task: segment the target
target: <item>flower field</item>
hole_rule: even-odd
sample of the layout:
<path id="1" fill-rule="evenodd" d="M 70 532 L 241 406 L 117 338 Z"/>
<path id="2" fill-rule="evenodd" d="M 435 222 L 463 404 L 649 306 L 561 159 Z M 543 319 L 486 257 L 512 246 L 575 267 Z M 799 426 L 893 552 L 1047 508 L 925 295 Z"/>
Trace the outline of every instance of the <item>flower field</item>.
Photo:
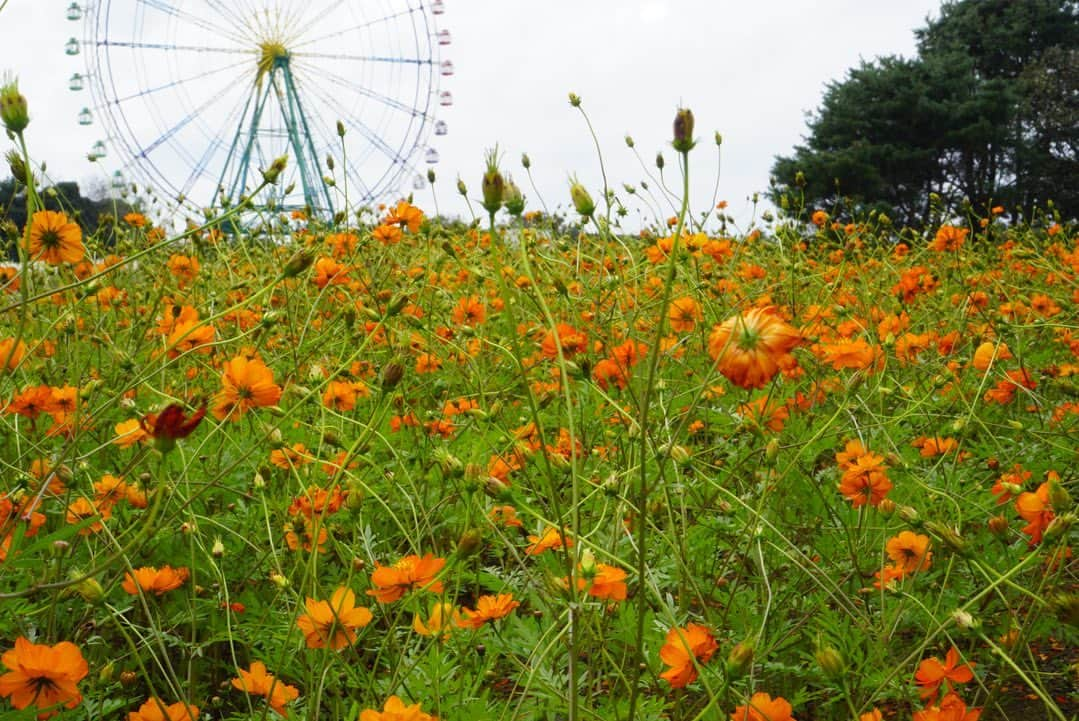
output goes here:
<path id="1" fill-rule="evenodd" d="M 28 227 L 7 229 L 21 259 L 0 276 L 0 712 L 4 719 L 334 719 L 362 721 L 620 719 L 695 721 L 1069 719 L 1075 714 L 1076 569 L 1072 554 L 1079 406 L 1079 231 L 1047 213 L 1022 225 L 1005 221 L 1002 210 L 944 212 L 923 232 L 895 229 L 883 215 L 835 223 L 825 209 L 790 210 L 748 232 L 732 231 L 718 208 L 702 217 L 672 193 L 682 212 L 637 234 L 619 231 L 579 183 L 571 196 L 581 222 L 503 209 L 503 179 L 493 152 L 482 181 L 485 217 L 472 225 L 443 221 L 407 200 L 324 224 L 299 213 L 261 216 L 285 242 L 270 242 L 221 218 L 172 234 L 134 213 L 87 233 L 65 212 L 42 210 L 31 180 Z M 683 174 L 710 150 L 691 146 L 683 116 L 674 141 Z"/>

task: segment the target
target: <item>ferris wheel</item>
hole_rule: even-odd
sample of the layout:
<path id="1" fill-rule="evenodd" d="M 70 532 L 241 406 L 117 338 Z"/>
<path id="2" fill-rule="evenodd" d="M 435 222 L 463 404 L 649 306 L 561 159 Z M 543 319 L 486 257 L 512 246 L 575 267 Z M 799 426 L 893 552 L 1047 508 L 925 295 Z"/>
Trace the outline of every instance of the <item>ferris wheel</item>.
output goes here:
<path id="1" fill-rule="evenodd" d="M 90 93 L 92 100 L 79 112 L 78 124 L 105 129 L 90 151 L 91 160 L 110 159 L 114 187 L 138 180 L 168 200 L 197 207 L 233 205 L 262 181 L 259 172 L 283 154 L 290 159 L 279 183 L 254 201 L 258 206 L 285 209 L 307 208 L 323 216 L 343 208 L 346 195 L 349 205 L 389 199 L 409 183 L 417 190 L 426 186 L 422 166 L 439 162 L 432 136 L 447 135 L 447 124 L 435 114 L 453 103 L 451 92 L 440 88 L 440 81 L 454 72 L 452 61 L 442 59 L 439 51 L 451 41 L 449 32 L 436 26 L 445 9 L 443 0 L 102 0 L 68 6 L 67 19 L 83 23 L 83 35 L 67 41 L 67 55 L 85 55 L 85 70 L 70 77 L 70 90 Z"/>

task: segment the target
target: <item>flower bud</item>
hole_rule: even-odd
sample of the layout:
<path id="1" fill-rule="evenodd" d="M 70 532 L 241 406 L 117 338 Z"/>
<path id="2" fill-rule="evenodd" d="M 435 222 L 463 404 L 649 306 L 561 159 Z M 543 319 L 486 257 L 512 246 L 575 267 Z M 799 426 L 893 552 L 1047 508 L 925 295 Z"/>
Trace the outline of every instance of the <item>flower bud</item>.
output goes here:
<path id="1" fill-rule="evenodd" d="M 755 645 L 753 641 L 744 641 L 736 644 L 729 653 L 726 663 L 727 673 L 731 679 L 736 679 L 745 675 L 751 667 L 753 661 L 755 649 Z"/>
<path id="2" fill-rule="evenodd" d="M 1069 531 L 1074 524 L 1076 519 L 1075 515 L 1071 513 L 1066 513 L 1057 516 L 1051 520 L 1044 532 L 1043 538 L 1047 542 L 1052 542 L 1064 535 Z"/>
<path id="3" fill-rule="evenodd" d="M 523 153 L 521 159 L 522 165 L 527 171 L 531 166 L 531 162 L 530 158 L 527 153 Z"/>
<path id="4" fill-rule="evenodd" d="M 842 656 L 837 649 L 829 646 L 820 648 L 814 654 L 815 659 L 824 673 L 831 678 L 838 678 L 845 672 L 846 668 L 845 662 Z"/>
<path id="5" fill-rule="evenodd" d="M 478 529 L 472 528 L 465 531 L 460 537 L 457 544 L 457 554 L 461 557 L 467 557 L 473 555 L 481 549 L 483 544 L 483 533 Z"/>
<path id="6" fill-rule="evenodd" d="M 572 107 L 580 107 L 581 103 L 581 98 L 572 91 L 569 95 L 569 101 Z"/>
<path id="7" fill-rule="evenodd" d="M 295 253 L 286 264 L 282 272 L 283 277 L 288 278 L 293 278 L 298 276 L 308 269 L 314 261 L 314 255 L 306 250 L 302 250 Z"/>
<path id="8" fill-rule="evenodd" d="M 723 138 L 720 132 L 716 131 L 714 134 L 714 141 L 717 146 L 722 146 Z"/>
<path id="9" fill-rule="evenodd" d="M 1070 495 L 1066 488 L 1060 483 L 1058 479 L 1054 478 L 1049 481 L 1048 490 L 1048 494 L 1050 503 L 1055 512 L 1060 513 L 1070 510 L 1072 504 L 1072 500 Z"/>
<path id="10" fill-rule="evenodd" d="M 511 216 L 516 217 L 520 216 L 523 212 L 525 205 L 525 200 L 518 186 L 510 178 L 506 184 L 503 194 L 503 201 L 505 209 Z"/>
<path id="11" fill-rule="evenodd" d="M 505 182 L 498 166 L 498 150 L 497 145 L 486 153 L 486 171 L 483 176 L 481 189 L 483 198 L 482 206 L 491 214 L 495 213 L 501 208 L 505 186 Z"/>
<path id="12" fill-rule="evenodd" d="M 28 185 L 28 179 L 29 175 L 27 171 L 27 167 L 23 158 L 19 153 L 14 150 L 10 150 L 5 156 L 9 166 L 12 175 L 16 181 L 24 185 Z"/>
<path id="13" fill-rule="evenodd" d="M 122 686 L 127 687 L 133 686 L 138 680 L 137 674 L 132 671 L 128 670 L 120 673 L 119 679 Z"/>
<path id="14" fill-rule="evenodd" d="M 211 555 L 215 558 L 220 558 L 224 555 L 225 551 L 225 546 L 220 538 L 215 538 L 211 550 Z"/>
<path id="15" fill-rule="evenodd" d="M 998 516 L 991 517 L 987 523 L 988 528 L 991 533 L 996 536 L 1002 538 L 1007 535 L 1009 528 L 1009 524 L 1007 518 L 1002 515 L 996 515 Z"/>
<path id="16" fill-rule="evenodd" d="M 952 614 L 952 618 L 958 627 L 964 629 L 971 629 L 976 628 L 981 624 L 978 620 L 974 618 L 972 614 L 962 609 L 956 609 Z"/>
<path id="17" fill-rule="evenodd" d="M 595 203 L 586 188 L 575 177 L 571 179 L 570 193 L 572 201 L 576 210 L 582 217 L 591 218 L 595 210 Z"/>
<path id="18" fill-rule="evenodd" d="M 430 184 L 434 184 L 436 179 L 436 175 L 433 168 L 429 168 L 427 171 L 427 179 Z"/>
<path id="19" fill-rule="evenodd" d="M 463 180 L 458 176 L 457 183 L 457 189 L 460 195 L 467 196 L 467 187 Z"/>
<path id="20" fill-rule="evenodd" d="M 94 577 L 87 577 L 80 580 L 72 586 L 72 590 L 89 603 L 94 604 L 99 602 L 103 599 L 105 594 L 102 586 Z M 82 571 L 72 571 L 70 575 L 74 579 L 82 575 Z"/>
<path id="21" fill-rule="evenodd" d="M 663 157 L 662 153 L 657 153 L 655 163 L 657 168 L 661 171 L 665 168 L 665 161 Z"/>
<path id="22" fill-rule="evenodd" d="M 290 583 L 287 577 L 277 572 L 270 573 L 270 581 L 280 589 L 284 589 L 289 587 Z"/>
<path id="23" fill-rule="evenodd" d="M 391 361 L 382 369 L 382 375 L 381 386 L 383 390 L 390 390 L 397 386 L 403 377 L 404 372 L 404 368 L 402 364 L 395 361 Z"/>
<path id="24" fill-rule="evenodd" d="M 1056 617 L 1060 621 L 1074 628 L 1079 627 L 1079 595 L 1068 592 L 1060 592 L 1051 596 L 1048 601 L 1048 608 Z"/>
<path id="25" fill-rule="evenodd" d="M 27 126 L 29 121 L 27 101 L 23 95 L 19 92 L 17 79 L 7 77 L 4 84 L 0 86 L 0 119 L 9 132 L 20 135 Z"/>
<path id="26" fill-rule="evenodd" d="M 281 174 L 286 168 L 288 159 L 288 155 L 282 155 L 274 160 L 271 164 L 269 168 L 261 171 L 265 182 L 271 184 L 276 184 Z"/>
<path id="27" fill-rule="evenodd" d="M 342 121 L 338 120 L 336 123 L 336 129 L 338 136 L 343 138 L 345 135 L 345 127 Z"/>
<path id="28" fill-rule="evenodd" d="M 625 142 L 628 148 L 633 149 L 635 146 L 635 141 L 631 136 L 627 135 L 625 137 Z"/>
<path id="29" fill-rule="evenodd" d="M 688 109 L 682 108 L 677 111 L 673 126 L 673 146 L 676 151 L 683 153 L 687 153 L 694 147 L 695 143 L 693 139 L 694 123 L 695 123 L 693 113 Z"/>
<path id="30" fill-rule="evenodd" d="M 878 512 L 886 519 L 890 518 L 895 513 L 897 506 L 893 500 L 887 498 L 883 498 L 877 507 Z"/>

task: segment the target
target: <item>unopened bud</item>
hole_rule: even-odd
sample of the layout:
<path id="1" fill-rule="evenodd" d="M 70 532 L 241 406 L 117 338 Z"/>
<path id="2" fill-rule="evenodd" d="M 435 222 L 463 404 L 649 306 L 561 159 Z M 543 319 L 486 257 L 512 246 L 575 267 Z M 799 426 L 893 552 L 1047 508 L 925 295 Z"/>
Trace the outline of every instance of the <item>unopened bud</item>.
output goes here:
<path id="1" fill-rule="evenodd" d="M 216 558 L 220 558 L 224 555 L 225 551 L 225 546 L 220 538 L 215 538 L 214 542 L 211 549 L 211 555 Z"/>
<path id="2" fill-rule="evenodd" d="M 1053 542 L 1067 533 L 1075 523 L 1076 517 L 1073 513 L 1066 513 L 1057 516 L 1051 520 L 1044 532 L 1044 540 L 1047 542 Z"/>
<path id="3" fill-rule="evenodd" d="M 342 121 L 338 120 L 336 123 L 336 129 L 338 136 L 343 138 L 346 132 L 345 127 Z"/>
<path id="4" fill-rule="evenodd" d="M 1054 511 L 1058 513 L 1062 513 L 1070 510 L 1072 503 L 1071 497 L 1067 489 L 1060 483 L 1058 479 L 1054 478 L 1048 482 L 1048 494 L 1050 503 Z"/>
<path id="5" fill-rule="evenodd" d="M 497 145 L 486 153 L 486 170 L 483 176 L 481 188 L 483 200 L 482 204 L 485 210 L 492 214 L 496 212 L 501 208 L 505 186 L 505 181 L 498 167 L 498 149 Z"/>
<path id="6" fill-rule="evenodd" d="M 878 512 L 886 519 L 890 518 L 895 513 L 897 506 L 895 502 L 887 498 L 883 498 L 877 507 Z"/>
<path id="7" fill-rule="evenodd" d="M 814 655 L 815 659 L 822 670 L 828 676 L 832 678 L 838 678 L 846 671 L 846 665 L 844 659 L 837 649 L 830 647 L 822 647 L 817 650 Z"/>
<path id="8" fill-rule="evenodd" d="M 952 618 L 958 627 L 964 629 L 973 629 L 980 625 L 980 622 L 975 619 L 972 614 L 962 609 L 956 609 L 952 614 Z"/>
<path id="9" fill-rule="evenodd" d="M 665 166 L 665 161 L 662 153 L 657 153 L 655 163 L 657 168 L 662 171 Z"/>
<path id="10" fill-rule="evenodd" d="M 287 577 L 279 573 L 275 572 L 270 574 L 270 581 L 279 588 L 282 589 L 289 587 L 290 583 Z"/>
<path id="11" fill-rule="evenodd" d="M 473 528 L 465 531 L 460 537 L 457 544 L 457 552 L 459 556 L 464 557 L 471 556 L 481 549 L 483 542 L 483 533 L 478 529 Z"/>
<path id="12" fill-rule="evenodd" d="M 271 184 L 276 184 L 281 174 L 286 168 L 288 159 L 288 155 L 282 155 L 274 160 L 268 168 L 261 171 L 265 182 Z"/>
<path id="13" fill-rule="evenodd" d="M 29 121 L 27 101 L 19 91 L 17 80 L 7 76 L 3 85 L 0 85 L 0 119 L 10 133 L 19 134 L 27 127 Z"/>
<path id="14" fill-rule="evenodd" d="M 1009 525 L 1007 518 L 1001 514 L 990 518 L 987 524 L 989 531 L 996 536 L 1002 538 L 1008 533 Z"/>
<path id="15" fill-rule="evenodd" d="M 308 269 L 314 261 L 314 255 L 306 250 L 302 250 L 295 253 L 286 264 L 282 271 L 283 278 L 293 278 L 298 276 Z"/>
<path id="16" fill-rule="evenodd" d="M 626 146 L 631 149 L 635 147 L 635 143 L 634 139 L 630 136 L 626 134 L 625 139 Z"/>
<path id="17" fill-rule="evenodd" d="M 572 91 L 569 95 L 569 101 L 572 107 L 580 107 L 581 103 L 581 98 Z"/>
<path id="18" fill-rule="evenodd" d="M 457 183 L 457 189 L 460 195 L 467 196 L 467 187 L 463 180 L 458 176 Z"/>
<path id="19" fill-rule="evenodd" d="M 694 146 L 693 134 L 695 121 L 692 113 L 689 109 L 683 108 L 677 111 L 673 126 L 673 134 L 674 138 L 672 144 L 675 150 L 682 153 L 688 153 Z"/>
<path id="20" fill-rule="evenodd" d="M 744 641 L 736 644 L 729 653 L 726 664 L 728 676 L 732 679 L 736 679 L 745 675 L 749 670 L 753 661 L 755 649 L 755 644 L 751 641 Z"/>
<path id="21" fill-rule="evenodd" d="M 526 153 L 522 153 L 521 161 L 522 165 L 526 170 L 530 169 L 531 165 L 531 161 L 529 155 Z"/>
<path id="22" fill-rule="evenodd" d="M 383 390 L 390 390 L 397 386 L 403 378 L 404 372 L 404 368 L 402 364 L 395 361 L 391 361 L 382 369 L 382 375 L 381 386 Z"/>
<path id="23" fill-rule="evenodd" d="M 23 158 L 16 150 L 11 150 L 6 153 L 5 157 L 8 163 L 11 173 L 15 180 L 24 185 L 28 184 L 28 177 L 27 167 Z"/>
<path id="24" fill-rule="evenodd" d="M 586 188 L 574 177 L 571 180 L 570 193 L 572 201 L 576 210 L 582 217 L 589 218 L 594 214 L 595 208 L 595 203 Z"/>

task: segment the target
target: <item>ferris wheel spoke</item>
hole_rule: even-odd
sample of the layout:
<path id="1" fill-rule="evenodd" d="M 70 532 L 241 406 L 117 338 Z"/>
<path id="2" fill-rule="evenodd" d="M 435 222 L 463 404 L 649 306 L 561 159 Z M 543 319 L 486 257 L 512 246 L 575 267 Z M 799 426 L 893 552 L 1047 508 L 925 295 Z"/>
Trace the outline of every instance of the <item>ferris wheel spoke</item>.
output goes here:
<path id="1" fill-rule="evenodd" d="M 152 88 L 148 88 L 121 98 L 117 98 L 112 101 L 113 104 L 119 104 L 142 97 L 149 96 L 167 90 L 180 87 L 188 83 L 207 78 L 220 73 L 247 65 L 250 62 L 246 59 L 241 61 L 176 80 Z"/>
<path id="2" fill-rule="evenodd" d="M 219 129 L 207 145 L 206 150 L 181 187 L 181 195 L 188 196 L 192 191 L 195 184 L 204 173 L 210 162 L 216 155 L 218 150 L 225 147 L 227 135 L 231 133 L 236 124 L 242 121 L 242 114 L 249 101 L 249 96 L 243 96 L 235 105 L 224 120 L 218 125 Z"/>
<path id="3" fill-rule="evenodd" d="M 344 117 L 340 118 L 345 125 L 355 130 L 360 134 L 374 147 L 384 154 L 394 164 L 405 164 L 406 158 L 386 142 L 381 136 L 360 120 L 354 117 Z M 332 95 L 315 87 L 305 86 L 306 90 L 320 99 L 322 103 L 332 110 L 338 108 Z"/>
<path id="4" fill-rule="evenodd" d="M 362 96 L 376 101 L 410 116 L 422 116 L 427 117 L 427 113 L 391 97 L 358 84 L 341 75 L 324 70 L 318 70 L 322 78 L 331 82 L 335 85 L 352 91 Z"/>
<path id="5" fill-rule="evenodd" d="M 176 52 L 178 51 L 208 53 L 255 55 L 256 51 L 252 49 L 242 48 L 231 48 L 200 45 L 179 45 L 168 43 L 150 43 L 131 41 L 115 41 L 106 39 L 96 42 L 96 46 L 100 48 L 110 48 L 114 47 L 141 50 L 156 50 Z"/>
<path id="6" fill-rule="evenodd" d="M 325 53 L 302 53 L 299 57 L 305 60 L 313 59 L 326 60 L 349 61 L 398 64 L 425 65 L 433 64 L 433 60 L 429 59 L 393 56 L 360 55 Z"/>
<path id="7" fill-rule="evenodd" d="M 209 32 L 220 35 L 238 43 L 245 43 L 244 38 L 233 31 L 231 24 L 217 25 L 201 17 L 192 14 L 179 8 L 164 0 L 136 0 L 136 4 L 148 7 Z"/>
<path id="8" fill-rule="evenodd" d="M 311 38 L 295 44 L 293 48 L 301 48 L 316 43 L 324 42 L 354 32 L 372 27 L 379 24 L 392 21 L 416 11 L 413 9 L 395 13 L 382 17 Z M 311 27 L 310 22 L 303 32 L 305 32 Z M 316 16 L 313 21 L 322 19 Z M 331 2 L 331 7 L 335 4 Z"/>
<path id="9" fill-rule="evenodd" d="M 139 155 L 145 157 L 155 150 L 198 117 L 215 102 L 220 100 L 222 93 L 234 83 L 230 82 L 225 87 L 210 95 L 205 101 L 177 123 L 170 128 L 162 135 L 146 146 L 139 148 Z"/>
<path id="10" fill-rule="evenodd" d="M 207 6 L 216 11 L 219 16 L 236 27 L 244 28 L 250 34 L 254 37 L 254 29 L 250 22 L 250 14 L 246 12 L 237 13 L 229 4 L 218 0 L 205 0 Z"/>

